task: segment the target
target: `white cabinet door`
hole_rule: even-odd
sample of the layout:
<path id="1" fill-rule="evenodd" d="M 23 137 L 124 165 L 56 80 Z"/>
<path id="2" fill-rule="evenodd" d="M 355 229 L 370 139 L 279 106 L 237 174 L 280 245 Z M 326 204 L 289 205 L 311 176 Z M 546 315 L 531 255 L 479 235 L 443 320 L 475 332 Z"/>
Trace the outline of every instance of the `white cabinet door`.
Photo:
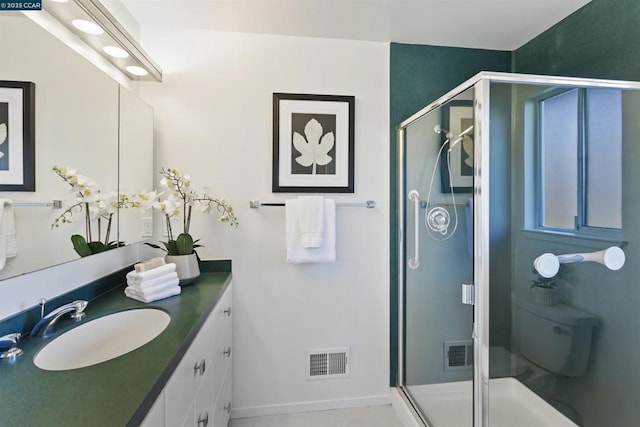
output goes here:
<path id="1" fill-rule="evenodd" d="M 230 285 L 205 322 L 166 385 L 162 393 L 143 422 L 142 427 L 222 427 L 227 425 L 231 408 L 232 310 L 232 290 Z"/>
<path id="2" fill-rule="evenodd" d="M 215 391 L 214 400 L 218 395 L 222 385 L 224 375 L 230 368 L 233 351 L 232 344 L 232 289 L 229 288 L 218 304 L 219 309 L 215 311 L 213 315 L 215 326 L 214 334 L 213 361 L 213 382 Z"/>
<path id="3" fill-rule="evenodd" d="M 215 395 L 214 385 L 212 379 L 212 374 L 209 372 L 209 377 L 201 386 L 197 394 L 195 401 L 195 427 L 211 427 L 213 424 L 214 413 Z"/>
<path id="4" fill-rule="evenodd" d="M 165 426 L 179 426 L 195 400 L 196 394 L 206 378 L 211 378 L 210 371 L 213 365 L 211 350 L 213 343 L 213 324 L 209 318 L 205 323 L 171 377 L 165 388 Z"/>
<path id="5" fill-rule="evenodd" d="M 231 375 L 231 371 L 229 370 L 224 377 L 215 407 L 214 420 L 213 427 L 227 427 L 228 425 L 230 415 L 232 406 L 231 405 L 232 386 Z"/>

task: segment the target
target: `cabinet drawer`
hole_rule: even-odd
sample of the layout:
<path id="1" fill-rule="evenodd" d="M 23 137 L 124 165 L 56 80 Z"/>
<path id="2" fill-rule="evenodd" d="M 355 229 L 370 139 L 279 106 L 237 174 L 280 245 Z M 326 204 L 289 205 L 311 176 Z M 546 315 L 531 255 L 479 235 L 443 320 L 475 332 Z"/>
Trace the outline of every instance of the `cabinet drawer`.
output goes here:
<path id="1" fill-rule="evenodd" d="M 215 392 L 213 383 L 211 380 L 212 373 L 208 373 L 208 378 L 201 386 L 197 394 L 195 401 L 195 427 L 210 427 L 213 425 L 215 398 Z"/>
<path id="2" fill-rule="evenodd" d="M 215 389 L 215 396 L 219 395 L 219 390 L 225 375 L 230 369 L 232 363 L 233 353 L 231 334 L 230 328 L 223 332 L 225 332 L 221 339 L 217 341 L 214 347 L 212 377 L 213 375 L 213 382 Z"/>
<path id="3" fill-rule="evenodd" d="M 210 317 L 202 327 L 200 332 L 187 351 L 171 377 L 165 389 L 165 426 L 176 426 L 181 425 L 184 415 L 192 404 L 201 385 L 212 379 L 213 357 L 211 350 L 213 343 L 213 324 Z"/>
<path id="4" fill-rule="evenodd" d="M 214 420 L 213 427 L 227 427 L 229 420 L 232 406 L 231 403 L 232 391 L 231 370 L 228 370 L 225 376 L 215 405 Z"/>
<path id="5" fill-rule="evenodd" d="M 210 317 L 214 325 L 214 343 L 219 342 L 224 336 L 227 330 L 231 330 L 233 312 L 232 307 L 232 288 L 228 287 L 224 294 L 214 309 Z"/>

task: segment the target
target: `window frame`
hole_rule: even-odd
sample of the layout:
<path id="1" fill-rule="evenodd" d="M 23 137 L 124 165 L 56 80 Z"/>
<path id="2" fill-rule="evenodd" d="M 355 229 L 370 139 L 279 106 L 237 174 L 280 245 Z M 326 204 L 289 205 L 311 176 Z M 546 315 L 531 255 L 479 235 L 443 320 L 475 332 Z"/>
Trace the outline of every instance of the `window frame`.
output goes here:
<path id="1" fill-rule="evenodd" d="M 536 134 L 534 138 L 535 144 L 534 150 L 535 208 L 534 230 L 550 233 L 555 233 L 567 235 L 602 238 L 607 239 L 621 239 L 623 228 L 602 227 L 590 226 L 586 224 L 587 218 L 587 149 L 588 139 L 587 130 L 588 120 L 587 116 L 588 90 L 593 88 L 579 87 L 571 87 L 569 88 L 560 88 L 546 92 L 542 95 L 535 98 L 535 112 Z M 577 120 L 577 175 L 576 214 L 574 218 L 574 224 L 573 228 L 552 227 L 544 225 L 544 164 L 542 152 L 544 142 L 542 137 L 544 122 L 543 103 L 548 100 L 577 90 L 578 103 Z M 622 210 L 622 205 L 618 208 Z"/>

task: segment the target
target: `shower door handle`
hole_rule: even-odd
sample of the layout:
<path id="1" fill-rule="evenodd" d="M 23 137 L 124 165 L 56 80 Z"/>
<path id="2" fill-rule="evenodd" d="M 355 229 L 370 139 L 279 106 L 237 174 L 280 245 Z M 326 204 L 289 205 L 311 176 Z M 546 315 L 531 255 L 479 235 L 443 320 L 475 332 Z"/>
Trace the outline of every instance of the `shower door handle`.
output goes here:
<path id="1" fill-rule="evenodd" d="M 420 198 L 419 194 L 417 190 L 411 190 L 408 195 L 409 200 L 414 201 L 414 257 L 408 260 L 408 264 L 409 268 L 414 269 L 418 268 L 419 264 L 419 216 Z"/>

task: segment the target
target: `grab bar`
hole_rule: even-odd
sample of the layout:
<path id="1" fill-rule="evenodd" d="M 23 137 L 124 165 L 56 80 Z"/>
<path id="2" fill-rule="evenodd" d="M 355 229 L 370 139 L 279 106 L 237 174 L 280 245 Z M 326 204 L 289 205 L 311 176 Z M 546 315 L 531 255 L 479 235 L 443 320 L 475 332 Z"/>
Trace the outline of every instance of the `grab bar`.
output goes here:
<path id="1" fill-rule="evenodd" d="M 420 198 L 419 194 L 417 190 L 411 190 L 408 195 L 409 200 L 414 202 L 414 258 L 408 259 L 408 264 L 409 268 L 414 269 L 418 268 L 419 264 L 419 218 Z"/>

